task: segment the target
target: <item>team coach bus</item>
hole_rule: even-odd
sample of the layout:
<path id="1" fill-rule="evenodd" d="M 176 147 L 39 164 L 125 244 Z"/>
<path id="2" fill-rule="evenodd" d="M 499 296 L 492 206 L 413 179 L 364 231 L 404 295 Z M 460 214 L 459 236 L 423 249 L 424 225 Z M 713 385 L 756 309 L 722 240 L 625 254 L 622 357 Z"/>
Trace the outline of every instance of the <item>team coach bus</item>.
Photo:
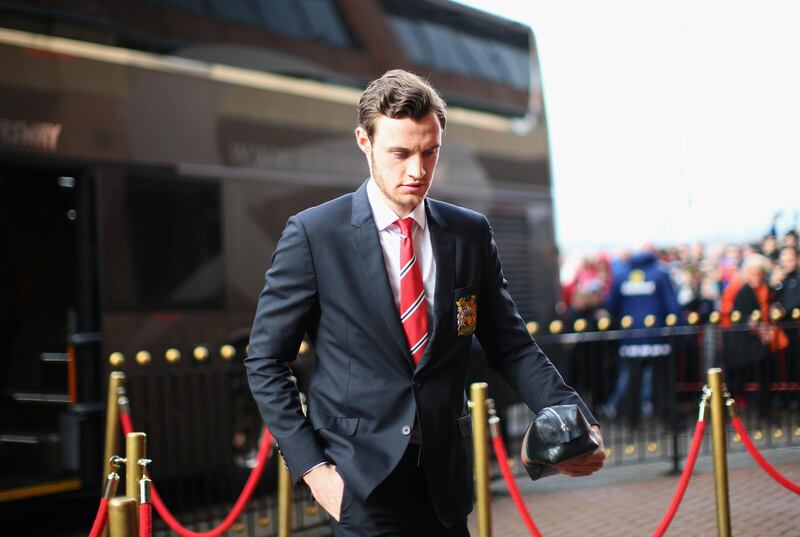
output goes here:
<path id="1" fill-rule="evenodd" d="M 359 187 L 369 173 L 353 139 L 357 99 L 366 82 L 393 68 L 404 68 L 430 78 L 449 103 L 447 138 L 432 196 L 484 212 L 493 224 L 511 290 L 525 319 L 551 319 L 556 298 L 557 259 L 554 241 L 547 132 L 535 43 L 530 28 L 450 2 L 427 0 L 34 0 L 0 3 L 0 388 L 0 506 L 9 513 L 35 498 L 96 498 L 100 489 L 105 391 L 110 370 L 126 371 L 136 426 L 148 432 L 154 473 L 164 496 L 181 495 L 179 483 L 202 483 L 210 471 L 221 476 L 246 457 L 258 437 L 258 418 L 251 406 L 241 363 L 266 265 L 289 215 Z M 297 371 L 301 385 L 313 351 L 304 347 Z M 203 504 L 203 494 L 183 501 L 185 505 Z"/>

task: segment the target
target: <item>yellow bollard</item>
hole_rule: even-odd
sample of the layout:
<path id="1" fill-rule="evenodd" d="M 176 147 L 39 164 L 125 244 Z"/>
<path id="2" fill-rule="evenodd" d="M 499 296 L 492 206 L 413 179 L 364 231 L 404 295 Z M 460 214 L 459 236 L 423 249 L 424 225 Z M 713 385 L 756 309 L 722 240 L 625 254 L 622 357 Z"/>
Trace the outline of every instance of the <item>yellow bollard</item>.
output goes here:
<path id="1" fill-rule="evenodd" d="M 118 497 L 110 500 L 108 508 L 109 530 L 109 537 L 138 537 L 138 505 L 136 499 L 129 497 Z"/>
<path id="2" fill-rule="evenodd" d="M 491 537 L 491 503 L 489 469 L 488 430 L 488 411 L 486 402 L 488 385 L 484 382 L 470 384 L 470 396 L 472 405 L 472 426 L 474 470 L 476 494 L 478 537 Z"/>
<path id="3" fill-rule="evenodd" d="M 715 481 L 718 537 L 731 537 L 731 529 L 728 483 L 726 451 L 726 430 L 722 370 L 718 368 L 710 368 L 708 372 L 708 385 L 711 391 L 711 421 L 712 429 L 713 461 Z"/>
<path id="4" fill-rule="evenodd" d="M 278 537 L 291 537 L 292 529 L 293 486 L 292 477 L 282 457 L 278 467 Z"/>
<path id="5" fill-rule="evenodd" d="M 119 411 L 117 400 L 120 389 L 124 390 L 125 374 L 120 371 L 114 371 L 110 373 L 107 400 L 104 455 L 103 477 L 105 478 L 111 471 L 111 460 L 114 454 L 118 453 L 119 443 Z"/>
<path id="6" fill-rule="evenodd" d="M 293 521 L 293 502 L 294 484 L 285 460 L 281 455 L 281 464 L 278 465 L 278 522 L 277 537 L 291 537 Z M 305 394 L 299 391 L 299 396 L 304 416 L 307 412 L 307 402 Z M 297 381 L 296 377 L 291 377 L 292 382 L 296 385 Z"/>
<path id="7" fill-rule="evenodd" d="M 132 432 L 127 435 L 126 440 L 126 474 L 125 478 L 126 484 L 126 496 L 134 499 L 138 505 L 140 501 L 140 481 L 143 475 L 143 467 L 139 461 L 146 458 L 146 434 L 141 432 Z"/>

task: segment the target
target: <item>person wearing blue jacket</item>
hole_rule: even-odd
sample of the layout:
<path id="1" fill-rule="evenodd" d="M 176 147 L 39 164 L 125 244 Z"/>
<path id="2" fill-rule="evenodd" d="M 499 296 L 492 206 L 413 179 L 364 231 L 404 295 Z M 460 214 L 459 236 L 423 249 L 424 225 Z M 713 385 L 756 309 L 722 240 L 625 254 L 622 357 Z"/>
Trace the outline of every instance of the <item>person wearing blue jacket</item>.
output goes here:
<path id="1" fill-rule="evenodd" d="M 626 316 L 633 318 L 629 329 L 638 329 L 647 328 L 645 320 L 649 314 L 656 318 L 653 327 L 664 326 L 667 316 L 671 314 L 679 315 L 680 309 L 675 290 L 669 274 L 657 258 L 652 247 L 646 247 L 630 258 L 626 267 L 615 275 L 606 303 L 606 310 L 614 318 L 619 320 Z M 606 404 L 601 407 L 601 414 L 612 419 L 616 417 L 620 403 L 627 392 L 631 377 L 633 361 L 638 361 L 641 365 L 641 414 L 645 417 L 651 416 L 653 411 L 652 396 L 653 360 L 668 357 L 672 350 L 669 340 L 663 336 L 653 335 L 644 337 L 627 337 L 620 342 L 619 351 L 620 365 L 615 389 Z"/>

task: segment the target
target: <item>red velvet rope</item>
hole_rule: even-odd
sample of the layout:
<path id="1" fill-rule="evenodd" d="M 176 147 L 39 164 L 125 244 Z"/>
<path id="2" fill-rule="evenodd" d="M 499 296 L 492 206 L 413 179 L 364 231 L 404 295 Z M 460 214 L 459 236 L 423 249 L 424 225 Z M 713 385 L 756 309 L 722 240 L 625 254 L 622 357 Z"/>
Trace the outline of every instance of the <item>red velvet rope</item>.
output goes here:
<path id="1" fill-rule="evenodd" d="M 94 522 L 90 532 L 89 537 L 100 537 L 105 529 L 107 524 L 108 510 L 108 501 L 106 498 L 102 498 L 100 502 Z"/>
<path id="2" fill-rule="evenodd" d="M 664 535 L 675 515 L 682 500 L 692 474 L 699 452 L 706 426 L 706 422 L 701 420 L 697 422 L 691 445 L 683 472 L 673 499 L 659 526 L 653 534 L 653 537 L 660 537 Z M 543 537 L 531 516 L 527 510 L 509 466 L 507 453 L 500 435 L 492 437 L 493 445 L 500 469 L 515 505 L 530 533 L 534 537 Z"/>
<path id="3" fill-rule="evenodd" d="M 519 513 L 530 533 L 534 537 L 541 537 L 541 534 L 525 505 L 512 473 L 509 466 L 507 452 L 503 442 L 502 436 L 498 435 L 492 437 L 492 441 L 499 467 L 515 505 Z"/>
<path id="4" fill-rule="evenodd" d="M 172 530 L 184 537 L 218 537 L 227 531 L 241 514 L 252 496 L 267 464 L 273 440 L 268 428 L 264 428 L 260 443 L 256 465 L 253 469 L 240 495 L 231 511 L 219 525 L 211 530 L 204 532 L 195 532 L 181 525 L 168 509 L 158 494 L 154 483 L 151 488 L 151 493 L 154 506 L 159 515 Z M 135 431 L 129 414 L 121 411 L 120 417 L 124 434 Z"/>
<path id="5" fill-rule="evenodd" d="M 139 507 L 139 537 L 152 537 L 152 505 L 148 503 L 141 503 Z"/>
<path id="6" fill-rule="evenodd" d="M 732 420 L 732 424 L 734 428 L 739 435 L 743 443 L 751 455 L 761 467 L 765 471 L 776 481 L 783 486 L 796 494 L 800 494 L 800 486 L 792 482 L 777 471 L 761 454 L 753 443 L 739 416 L 735 416 Z"/>
<path id="7" fill-rule="evenodd" d="M 699 420 L 696 424 L 695 430 L 682 474 L 674 496 L 668 509 L 654 533 L 652 537 L 659 537 L 663 536 L 673 519 L 683 498 L 685 492 L 689 483 L 704 435 L 706 424 L 705 420 Z"/>

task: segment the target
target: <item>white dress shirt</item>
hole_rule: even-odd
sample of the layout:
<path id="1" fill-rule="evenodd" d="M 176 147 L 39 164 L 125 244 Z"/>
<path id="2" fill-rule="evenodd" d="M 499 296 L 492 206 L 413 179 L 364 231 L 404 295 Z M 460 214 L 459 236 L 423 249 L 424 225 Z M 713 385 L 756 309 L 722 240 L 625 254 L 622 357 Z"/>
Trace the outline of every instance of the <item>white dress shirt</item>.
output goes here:
<path id="1" fill-rule="evenodd" d="M 370 178 L 367 185 L 367 193 L 373 216 L 378 232 L 389 281 L 392 289 L 395 302 L 399 311 L 400 303 L 400 246 L 401 238 L 400 229 L 396 222 L 400 218 L 388 206 L 373 179 Z M 414 220 L 412 235 L 414 250 L 421 273 L 427 305 L 429 333 L 431 332 L 436 275 L 436 266 L 431 244 L 430 232 L 427 221 L 424 201 L 415 208 L 409 216 Z"/>

